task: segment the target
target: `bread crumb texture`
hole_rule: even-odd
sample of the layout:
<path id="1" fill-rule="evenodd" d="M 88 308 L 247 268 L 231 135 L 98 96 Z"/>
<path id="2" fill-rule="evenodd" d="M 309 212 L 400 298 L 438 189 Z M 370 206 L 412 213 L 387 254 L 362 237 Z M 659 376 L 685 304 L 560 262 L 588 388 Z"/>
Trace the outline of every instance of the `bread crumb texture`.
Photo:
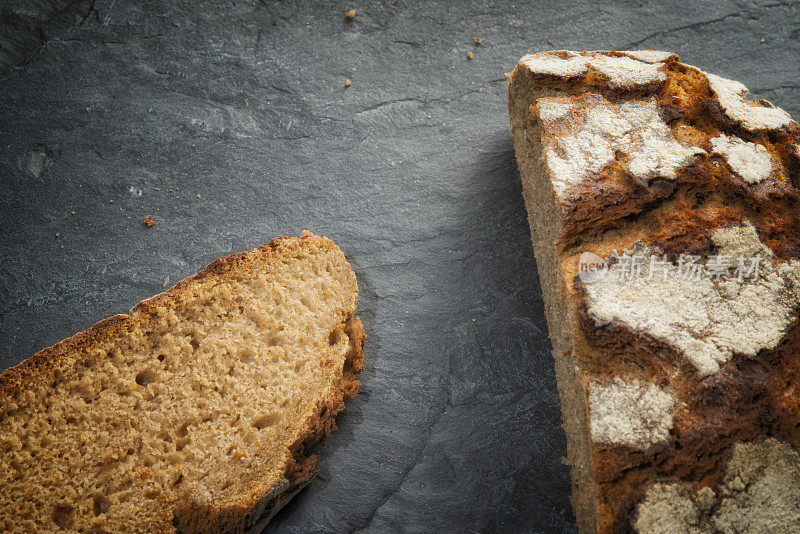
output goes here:
<path id="1" fill-rule="evenodd" d="M 363 329 L 354 314 L 357 296 L 356 279 L 341 251 L 330 240 L 309 234 L 298 239 L 280 238 L 255 250 L 216 260 L 202 272 L 134 308 L 130 314 L 112 317 L 0 374 L 0 531 L 149 532 L 241 531 L 263 523 L 314 475 L 314 459 L 306 450 L 333 430 L 335 415 L 359 388 L 354 374 L 362 370 Z"/>
<path id="2" fill-rule="evenodd" d="M 715 279 L 707 276 L 691 276 L 676 263 L 667 263 L 655 276 L 626 279 L 612 269 L 609 276 L 586 286 L 588 313 L 600 327 L 618 321 L 634 331 L 649 335 L 671 345 L 693 364 L 701 375 L 707 376 L 715 373 L 736 354 L 754 357 L 762 350 L 775 348 L 784 337 L 787 329 L 795 318 L 795 310 L 800 300 L 800 261 L 794 260 L 774 265 L 771 251 L 762 244 L 752 224 L 746 222 L 740 226 L 717 229 L 711 238 L 722 257 L 736 258 L 741 257 L 749 263 L 754 255 L 759 255 L 759 275 L 755 280 L 748 278 Z M 647 247 L 628 251 L 616 258 L 618 267 L 633 264 L 633 256 L 638 255 L 637 260 L 646 265 L 661 261 L 662 255 L 654 254 Z"/>
<path id="3" fill-rule="evenodd" d="M 674 400 L 670 394 L 661 390 L 652 384 L 643 384 L 635 380 L 627 382 L 619 378 L 615 378 L 607 384 L 592 382 L 589 386 L 589 400 L 592 438 L 597 442 L 629 446 L 643 451 L 655 444 L 667 443 L 672 425 L 672 410 L 674 406 Z"/>
<path id="4" fill-rule="evenodd" d="M 635 515 L 634 527 L 639 534 L 657 534 L 666 533 L 687 534 L 790 533 L 797 532 L 800 527 L 800 454 L 787 444 L 770 438 L 756 442 L 735 444 L 723 480 L 716 492 L 706 486 L 694 493 L 690 486 L 673 483 L 656 483 L 648 490 Z"/>

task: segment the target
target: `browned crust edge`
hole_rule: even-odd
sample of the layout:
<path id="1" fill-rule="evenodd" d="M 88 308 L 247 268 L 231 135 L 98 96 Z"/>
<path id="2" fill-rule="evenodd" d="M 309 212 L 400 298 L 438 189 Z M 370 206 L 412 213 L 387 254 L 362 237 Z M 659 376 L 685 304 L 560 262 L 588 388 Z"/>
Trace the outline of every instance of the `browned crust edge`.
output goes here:
<path id="1" fill-rule="evenodd" d="M 185 291 L 201 282 L 221 276 L 248 260 L 254 260 L 273 255 L 282 244 L 290 243 L 293 239 L 284 236 L 273 240 L 255 249 L 219 258 L 194 275 L 180 281 L 167 290 L 137 304 L 131 310 L 131 314 L 118 314 L 99 321 L 87 329 L 42 350 L 13 367 L 7 369 L 0 373 L 0 394 L 8 394 L 13 388 L 23 386 L 26 379 L 44 375 L 69 353 L 79 351 L 92 343 L 105 341 L 117 335 L 126 333 L 136 320 L 149 315 L 156 315 L 158 306 L 164 306 L 180 301 Z M 298 239 L 316 238 L 331 241 L 308 233 Z"/>
<path id="2" fill-rule="evenodd" d="M 285 465 L 282 479 L 275 481 L 262 480 L 252 486 L 253 491 L 236 501 L 197 509 L 188 502 L 173 501 L 168 505 L 174 515 L 173 525 L 178 532 L 256 532 L 261 531 L 275 514 L 306 486 L 316 473 L 316 455 L 309 455 L 309 449 L 325 440 L 336 427 L 335 416 L 345 408 L 344 402 L 357 396 L 359 382 L 354 376 L 364 370 L 363 347 L 366 336 L 360 318 L 350 317 L 330 334 L 347 335 L 350 344 L 339 381 L 333 384 L 314 414 L 306 420 L 298 437 L 289 448 L 290 454 Z M 19 364 L 0 373 L 0 395 L 6 395 L 14 389 L 23 387 L 29 379 L 46 376 L 52 378 L 56 365 L 71 353 L 78 352 L 94 343 L 105 341 L 128 332 L 133 325 L 158 314 L 158 309 L 179 302 L 187 291 L 203 282 L 218 278 L 249 261 L 264 260 L 276 254 L 283 248 L 297 247 L 300 240 L 315 239 L 337 248 L 330 239 L 306 232 L 299 238 L 279 237 L 255 249 L 219 258 L 194 275 L 180 281 L 169 289 L 135 305 L 129 315 L 119 314 L 97 322 L 89 328 L 38 352 Z"/>

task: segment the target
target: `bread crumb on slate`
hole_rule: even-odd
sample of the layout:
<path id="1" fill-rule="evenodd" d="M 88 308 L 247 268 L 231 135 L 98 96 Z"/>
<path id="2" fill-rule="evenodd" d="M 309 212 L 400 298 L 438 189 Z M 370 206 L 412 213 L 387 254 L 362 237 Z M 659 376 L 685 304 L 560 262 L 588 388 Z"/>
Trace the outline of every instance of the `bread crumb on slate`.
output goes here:
<path id="1" fill-rule="evenodd" d="M 76 211 L 71 211 L 72 216 L 73 215 L 76 215 Z"/>
<path id="2" fill-rule="evenodd" d="M 152 215 L 148 214 L 143 220 L 143 224 L 149 227 L 152 227 L 155 223 L 154 219 Z"/>
<path id="3" fill-rule="evenodd" d="M 201 198 L 201 194 L 198 194 L 197 193 L 196 198 Z"/>
<path id="4" fill-rule="evenodd" d="M 350 87 L 352 83 L 351 80 L 347 79 L 346 79 L 344 83 L 344 84 L 346 88 Z"/>
<path id="5" fill-rule="evenodd" d="M 473 59 L 473 54 L 470 50 L 467 55 L 467 59 L 469 59 L 469 60 Z"/>
<path id="6" fill-rule="evenodd" d="M 480 45 L 482 41 L 481 38 L 476 38 L 474 42 L 476 45 Z"/>
<path id="7" fill-rule="evenodd" d="M 113 205 L 114 201 L 113 198 L 112 200 L 111 198 L 110 203 L 112 203 Z"/>
<path id="8" fill-rule="evenodd" d="M 346 19 L 351 20 L 355 18 L 356 13 L 355 9 L 348 9 L 345 15 Z"/>

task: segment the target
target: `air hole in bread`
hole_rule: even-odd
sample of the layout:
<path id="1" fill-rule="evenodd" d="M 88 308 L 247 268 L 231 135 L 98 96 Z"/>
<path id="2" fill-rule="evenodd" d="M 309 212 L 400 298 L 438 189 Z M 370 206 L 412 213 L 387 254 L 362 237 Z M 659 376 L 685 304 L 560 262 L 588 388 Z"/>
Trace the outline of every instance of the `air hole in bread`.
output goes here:
<path id="1" fill-rule="evenodd" d="M 176 433 L 178 437 L 186 437 L 188 434 L 188 428 L 192 423 L 193 425 L 193 421 L 188 421 L 179 427 L 179 428 Z"/>
<path id="2" fill-rule="evenodd" d="M 337 342 L 338 344 L 341 334 L 341 330 L 337 328 L 331 331 L 328 337 L 328 343 L 330 346 L 334 346 Z"/>
<path id="3" fill-rule="evenodd" d="M 62 529 L 71 529 L 75 516 L 75 510 L 73 506 L 65 503 L 60 503 L 55 505 L 52 515 L 52 519 L 57 526 Z"/>
<path id="4" fill-rule="evenodd" d="M 239 351 L 239 358 L 242 362 L 247 363 L 253 360 L 255 356 L 255 352 L 250 348 L 244 348 Z"/>
<path id="5" fill-rule="evenodd" d="M 96 516 L 106 513 L 111 507 L 111 502 L 104 494 L 98 494 L 93 497 L 93 511 Z"/>
<path id="6" fill-rule="evenodd" d="M 156 381 L 157 377 L 157 373 L 153 370 L 147 369 L 137 374 L 135 378 L 136 383 L 141 386 L 146 387 L 151 383 Z"/>
<path id="7" fill-rule="evenodd" d="M 259 417 L 253 421 L 253 427 L 259 430 L 275 425 L 279 420 L 279 416 L 272 414 L 266 414 Z"/>

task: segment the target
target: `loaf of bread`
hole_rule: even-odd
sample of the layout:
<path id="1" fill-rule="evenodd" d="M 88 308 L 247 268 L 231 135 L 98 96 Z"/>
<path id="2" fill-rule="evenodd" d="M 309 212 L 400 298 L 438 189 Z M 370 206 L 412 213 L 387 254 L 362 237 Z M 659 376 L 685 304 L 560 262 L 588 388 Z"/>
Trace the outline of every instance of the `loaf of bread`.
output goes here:
<path id="1" fill-rule="evenodd" d="M 573 482 L 573 505 L 581 532 L 699 533 L 800 532 L 800 330 L 798 323 L 800 289 L 800 128 L 787 113 L 763 100 L 752 99 L 743 85 L 680 63 L 677 56 L 663 51 L 583 52 L 553 51 L 524 56 L 508 79 L 510 120 L 553 347 Z"/>
<path id="2" fill-rule="evenodd" d="M 342 252 L 331 240 L 306 233 L 300 238 L 279 238 L 255 250 L 222 258 L 164 293 L 138 304 L 129 315 L 117 315 L 47 349 L 0 374 L 0 532 L 72 531 L 77 532 L 238 532 L 259 530 L 315 474 L 315 458 L 307 450 L 334 430 L 334 417 L 359 388 L 354 375 L 363 369 L 363 331 L 356 312 L 357 281 Z"/>

